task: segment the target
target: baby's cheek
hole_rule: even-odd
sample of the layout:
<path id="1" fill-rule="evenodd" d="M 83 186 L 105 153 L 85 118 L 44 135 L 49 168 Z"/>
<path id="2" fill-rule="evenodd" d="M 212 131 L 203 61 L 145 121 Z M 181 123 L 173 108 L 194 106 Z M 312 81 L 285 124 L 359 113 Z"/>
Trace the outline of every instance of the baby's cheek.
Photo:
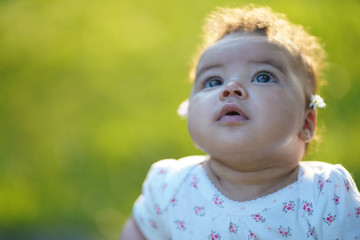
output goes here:
<path id="1" fill-rule="evenodd" d="M 202 142 L 202 138 L 204 134 L 202 133 L 205 127 L 204 122 L 204 115 L 201 110 L 202 109 L 192 108 L 190 110 L 189 108 L 188 123 L 187 121 L 188 126 L 188 130 L 191 137 L 195 144 L 199 144 L 199 142 Z"/>
<path id="2" fill-rule="evenodd" d="M 191 136 L 192 138 L 193 136 L 193 135 L 197 134 L 198 131 L 200 126 L 200 122 L 194 111 L 189 110 L 188 120 L 187 122 L 188 126 L 188 130 Z"/>

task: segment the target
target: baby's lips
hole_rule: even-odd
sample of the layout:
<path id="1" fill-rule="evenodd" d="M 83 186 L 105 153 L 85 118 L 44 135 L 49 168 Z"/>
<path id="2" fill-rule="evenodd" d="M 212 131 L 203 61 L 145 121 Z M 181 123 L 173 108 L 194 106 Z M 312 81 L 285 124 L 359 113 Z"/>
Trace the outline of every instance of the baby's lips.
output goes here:
<path id="1" fill-rule="evenodd" d="M 238 105 L 234 103 L 226 103 L 221 110 L 218 116 L 217 121 L 221 120 L 224 116 L 237 116 L 235 115 L 241 116 L 244 120 L 248 120 L 249 119 L 246 115 Z"/>

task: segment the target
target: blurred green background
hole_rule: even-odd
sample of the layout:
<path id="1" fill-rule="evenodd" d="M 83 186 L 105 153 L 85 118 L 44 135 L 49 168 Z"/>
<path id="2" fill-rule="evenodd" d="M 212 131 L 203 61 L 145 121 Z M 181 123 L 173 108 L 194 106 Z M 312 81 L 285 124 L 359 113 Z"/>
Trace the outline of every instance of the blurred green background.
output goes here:
<path id="1" fill-rule="evenodd" d="M 131 212 L 132 204 L 140 192 L 141 184 L 152 162 L 165 158 L 177 158 L 193 154 L 201 154 L 193 145 L 187 132 L 185 120 L 181 120 L 175 113 L 179 103 L 187 97 L 191 88 L 187 75 L 192 55 L 200 42 L 200 31 L 205 15 L 219 6 L 241 6 L 251 1 L 189 0 L 175 1 L 153 0 L 94 0 L 90 1 L 58 0 L 0 0 L 0 239 L 117 239 L 122 225 Z M 263 1 L 251 2 L 270 5 L 276 11 L 286 13 L 291 21 L 304 25 L 313 34 L 321 38 L 328 52 L 329 68 L 326 74 L 328 82 L 320 91 L 328 104 L 328 109 L 319 111 L 319 128 L 322 140 L 306 158 L 343 164 L 352 174 L 360 186 L 360 123 L 359 99 L 360 95 L 360 22 L 358 18 L 360 11 L 360 2 L 356 0 L 319 0 Z"/>

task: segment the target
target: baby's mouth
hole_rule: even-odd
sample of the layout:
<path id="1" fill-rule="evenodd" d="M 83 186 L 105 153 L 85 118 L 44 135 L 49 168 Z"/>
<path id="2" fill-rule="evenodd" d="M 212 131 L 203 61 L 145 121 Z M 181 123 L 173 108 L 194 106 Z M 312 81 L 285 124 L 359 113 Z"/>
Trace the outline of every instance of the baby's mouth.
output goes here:
<path id="1" fill-rule="evenodd" d="M 237 123 L 246 121 L 248 118 L 243 112 L 240 108 L 240 107 L 235 104 L 226 104 L 222 109 L 217 120 L 218 122 L 229 123 Z"/>
<path id="2" fill-rule="evenodd" d="M 242 115 L 235 111 L 231 111 L 225 114 L 226 115 L 231 116 L 240 115 Z"/>

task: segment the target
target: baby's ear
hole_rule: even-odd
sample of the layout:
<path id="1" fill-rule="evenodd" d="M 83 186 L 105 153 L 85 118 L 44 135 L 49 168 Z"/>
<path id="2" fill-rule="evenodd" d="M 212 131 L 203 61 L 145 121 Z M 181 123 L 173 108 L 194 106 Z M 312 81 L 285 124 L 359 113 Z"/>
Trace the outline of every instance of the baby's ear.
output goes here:
<path id="1" fill-rule="evenodd" d="M 306 110 L 305 113 L 304 123 L 301 131 L 299 135 L 300 138 L 305 142 L 310 142 L 314 136 L 315 134 L 316 126 L 317 122 L 316 121 L 317 117 L 317 113 L 316 110 L 311 108 Z"/>

